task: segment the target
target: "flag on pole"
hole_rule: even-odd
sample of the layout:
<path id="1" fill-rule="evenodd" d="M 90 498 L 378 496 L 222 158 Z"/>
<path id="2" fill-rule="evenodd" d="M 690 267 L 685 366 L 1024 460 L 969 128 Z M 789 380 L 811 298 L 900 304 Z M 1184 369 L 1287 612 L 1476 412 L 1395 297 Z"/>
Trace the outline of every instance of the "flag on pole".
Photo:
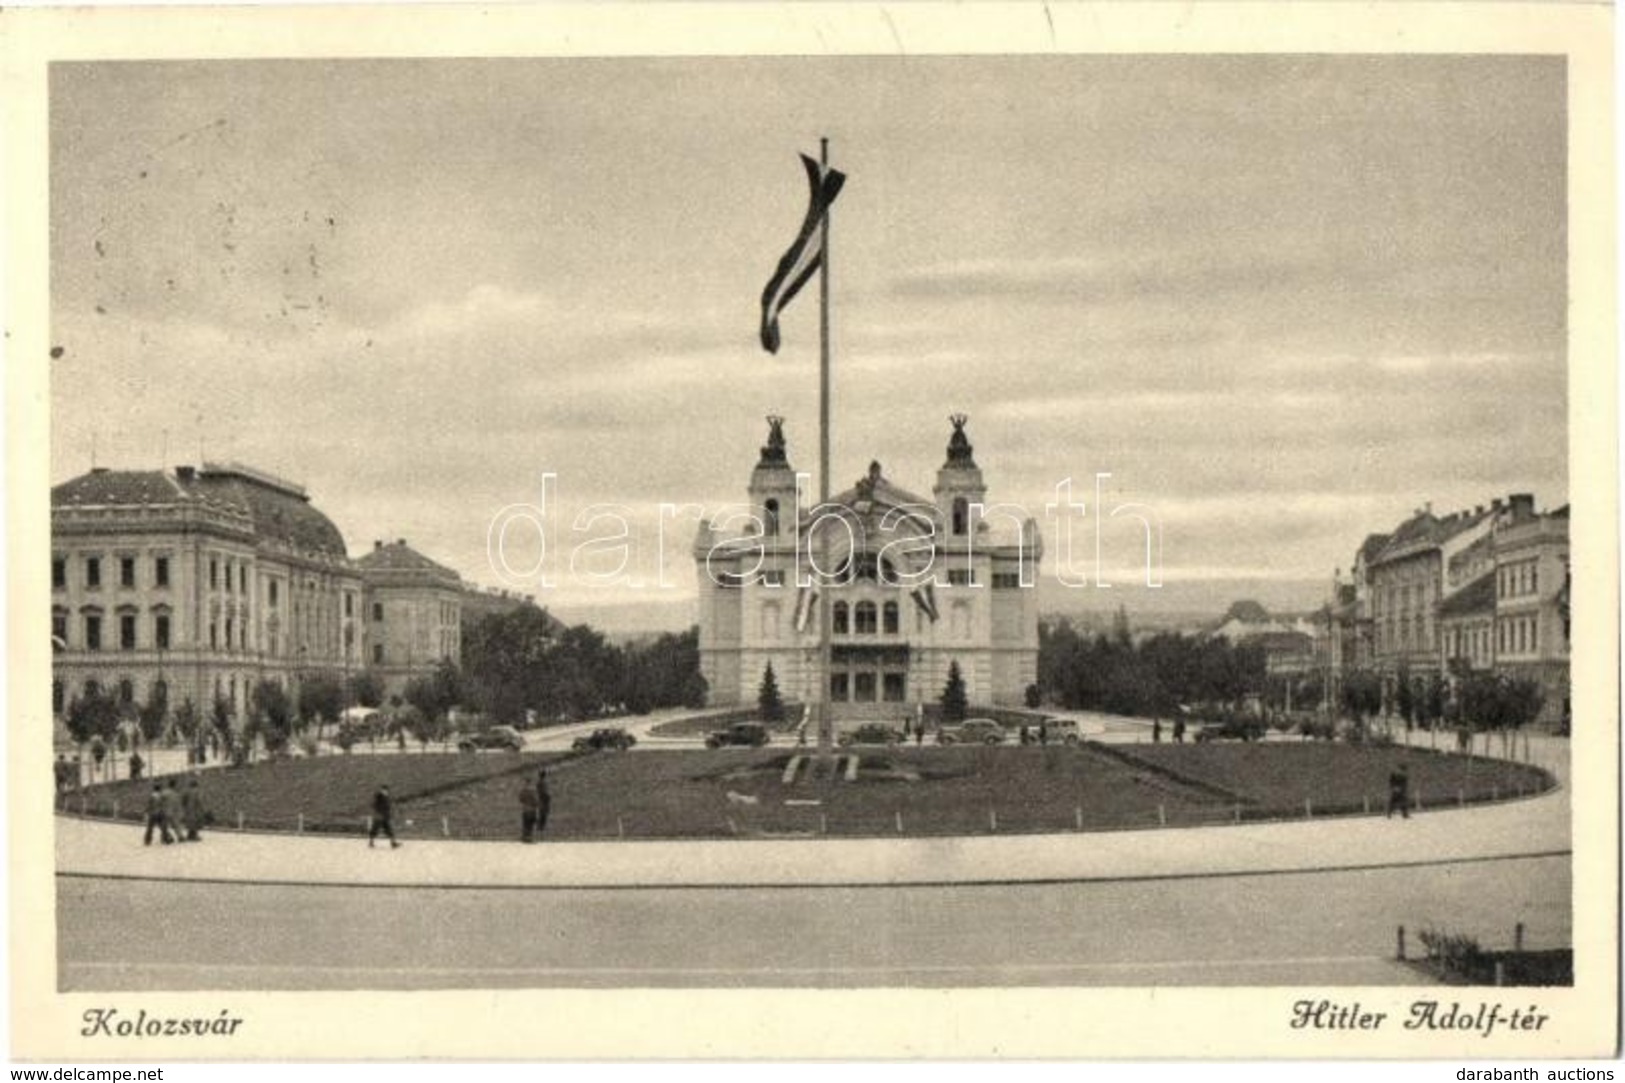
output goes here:
<path id="1" fill-rule="evenodd" d="M 919 608 L 933 623 L 937 621 L 939 615 L 934 596 L 934 584 L 927 582 L 921 587 L 911 592 L 911 596 Z"/>
<path id="2" fill-rule="evenodd" d="M 805 632 L 810 622 L 818 596 L 817 591 L 810 587 L 802 587 L 799 591 L 795 613 L 794 625 L 797 632 Z"/>
<path id="3" fill-rule="evenodd" d="M 810 189 L 809 206 L 797 238 L 784 255 L 762 295 L 761 343 L 769 353 L 776 353 L 780 343 L 778 320 L 780 313 L 821 266 L 825 247 L 825 218 L 827 210 L 836 198 L 845 180 L 844 173 L 824 166 L 803 153 L 801 158 L 807 173 Z"/>

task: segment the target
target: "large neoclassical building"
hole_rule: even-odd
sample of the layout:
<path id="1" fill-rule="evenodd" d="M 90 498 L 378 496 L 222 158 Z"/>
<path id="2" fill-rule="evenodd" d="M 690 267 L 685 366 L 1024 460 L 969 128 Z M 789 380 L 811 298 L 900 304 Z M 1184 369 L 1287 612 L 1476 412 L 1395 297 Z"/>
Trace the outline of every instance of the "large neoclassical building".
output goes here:
<path id="1" fill-rule="evenodd" d="M 60 716 L 75 697 L 102 690 L 129 708 L 160 697 L 173 709 L 186 699 L 205 712 L 219 698 L 241 719 L 255 683 L 268 679 L 291 689 L 307 676 L 322 673 L 345 677 L 368 668 L 381 678 L 386 694 L 400 694 L 409 680 L 460 654 L 461 600 L 468 595 L 457 575 L 397 540 L 352 561 L 340 531 L 299 484 L 241 464 L 206 464 L 165 470 L 93 470 L 54 487 L 51 491 L 53 714 Z"/>
<path id="2" fill-rule="evenodd" d="M 815 703 L 820 681 L 820 608 L 828 604 L 832 647 L 827 689 L 836 719 L 900 719 L 941 698 L 951 663 L 958 662 L 971 703 L 1019 705 L 1037 676 L 1038 619 L 1035 583 L 1042 542 L 1032 518 L 1002 513 L 987 501 L 987 489 L 965 432 L 965 417 L 955 416 L 946 455 L 929 499 L 909 492 L 887 479 L 877 461 L 860 480 L 819 508 L 803 506 L 779 418 L 773 418 L 748 488 L 749 514 L 703 522 L 694 547 L 699 583 L 699 642 L 702 670 L 714 705 L 753 704 L 769 663 L 785 698 Z"/>

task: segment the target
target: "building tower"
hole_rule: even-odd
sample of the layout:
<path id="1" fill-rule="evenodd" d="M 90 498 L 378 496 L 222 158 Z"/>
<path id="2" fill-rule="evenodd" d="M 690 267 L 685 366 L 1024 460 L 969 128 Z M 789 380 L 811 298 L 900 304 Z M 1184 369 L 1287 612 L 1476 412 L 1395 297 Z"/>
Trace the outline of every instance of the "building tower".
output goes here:
<path id="1" fill-rule="evenodd" d="M 973 457 L 973 448 L 964 431 L 968 416 L 959 412 L 949 417 L 954 429 L 947 446 L 947 458 L 938 472 L 933 494 L 948 535 L 945 545 L 948 552 L 963 551 L 972 528 L 970 506 L 984 501 L 986 489 L 982 474 Z"/>

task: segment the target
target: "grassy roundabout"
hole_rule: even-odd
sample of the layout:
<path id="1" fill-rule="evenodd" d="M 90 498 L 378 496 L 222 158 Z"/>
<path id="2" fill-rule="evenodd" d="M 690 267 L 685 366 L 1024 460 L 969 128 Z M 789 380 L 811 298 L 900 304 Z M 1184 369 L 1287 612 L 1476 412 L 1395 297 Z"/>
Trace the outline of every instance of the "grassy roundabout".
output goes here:
<path id="1" fill-rule="evenodd" d="M 388 782 L 396 799 L 398 831 L 407 837 L 514 839 L 518 831 L 517 787 L 541 765 L 549 765 L 553 800 L 548 839 L 927 836 L 1147 828 L 1384 812 L 1389 772 L 1403 762 L 1421 809 L 1526 796 L 1554 786 L 1551 775 L 1531 766 L 1411 748 L 1276 742 L 1257 744 L 1154 745 L 860 749 L 856 780 L 837 774 L 800 773 L 784 783 L 784 769 L 795 750 L 779 748 L 542 755 L 501 753 L 333 756 L 203 772 L 200 785 L 217 827 L 272 831 L 363 832 L 372 791 Z M 63 810 L 97 815 L 139 820 L 150 783 L 124 781 L 65 796 Z"/>

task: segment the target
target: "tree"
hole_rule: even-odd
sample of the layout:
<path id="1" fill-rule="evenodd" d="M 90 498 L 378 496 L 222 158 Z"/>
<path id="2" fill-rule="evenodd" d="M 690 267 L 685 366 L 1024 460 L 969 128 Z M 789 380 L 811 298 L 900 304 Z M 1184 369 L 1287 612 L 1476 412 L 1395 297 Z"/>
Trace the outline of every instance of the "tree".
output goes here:
<path id="1" fill-rule="evenodd" d="M 1036 709 L 1040 707 L 1042 703 L 1042 698 L 1038 684 L 1032 683 L 1027 686 L 1024 692 L 1024 704 L 1030 709 Z"/>
<path id="2" fill-rule="evenodd" d="M 758 712 L 763 722 L 780 722 L 784 716 L 784 706 L 771 662 L 768 662 L 764 670 L 758 692 Z"/>
<path id="3" fill-rule="evenodd" d="M 292 734 L 294 713 L 290 698 L 281 684 L 271 680 L 261 680 L 253 688 L 251 694 L 250 732 L 260 734 L 268 754 L 277 755 L 285 749 Z"/>
<path id="4" fill-rule="evenodd" d="M 232 700 L 221 694 L 216 694 L 211 709 L 211 723 L 219 737 L 222 749 L 235 760 L 240 759 L 237 743 L 234 738 L 233 721 L 236 711 Z"/>
<path id="5" fill-rule="evenodd" d="M 381 677 L 369 668 L 352 675 L 349 680 L 349 695 L 356 705 L 369 708 L 377 708 L 382 705 L 384 698 L 384 686 Z"/>
<path id="6" fill-rule="evenodd" d="M 165 731 L 168 719 L 167 685 L 161 681 L 155 681 L 150 690 L 147 701 L 140 709 L 138 715 L 139 733 L 150 744 L 161 738 Z"/>
<path id="7" fill-rule="evenodd" d="M 1368 719 L 1382 711 L 1383 693 L 1381 680 L 1377 675 L 1367 670 L 1352 670 L 1344 676 L 1341 692 L 1341 708 L 1356 724 L 1355 732 L 1361 740 L 1365 736 Z"/>
<path id="8" fill-rule="evenodd" d="M 431 674 L 415 678 L 408 683 L 404 691 L 405 699 L 428 719 L 435 720 L 444 719 L 448 712 L 463 700 L 463 680 L 455 664 L 447 660 L 442 660 Z"/>
<path id="9" fill-rule="evenodd" d="M 118 707 L 111 695 L 96 689 L 70 701 L 64 722 L 76 745 L 83 746 L 89 742 L 100 740 L 103 744 L 112 738 L 118 727 Z"/>
<path id="10" fill-rule="evenodd" d="M 337 675 L 327 671 L 308 676 L 300 682 L 298 692 L 298 715 L 302 728 L 316 720 L 319 739 L 323 725 L 336 722 L 343 711 L 346 691 L 342 679 Z"/>
<path id="11" fill-rule="evenodd" d="M 201 729 L 201 716 L 190 698 L 186 697 L 175 711 L 173 717 L 174 728 L 189 749 L 196 745 Z"/>
<path id="12" fill-rule="evenodd" d="M 1417 699 L 1411 674 L 1407 667 L 1401 667 L 1397 673 L 1395 696 L 1395 708 L 1401 716 L 1408 732 L 1416 715 Z"/>
<path id="13" fill-rule="evenodd" d="M 964 720 L 968 707 L 966 686 L 956 659 L 950 662 L 947 679 L 941 699 L 944 721 L 956 723 Z"/>
<path id="14" fill-rule="evenodd" d="M 1545 696 L 1543 688 L 1538 681 L 1526 678 L 1511 678 L 1503 681 L 1501 692 L 1503 699 L 1501 715 L 1503 738 L 1503 752 L 1510 737 L 1537 718 L 1544 703 Z"/>

